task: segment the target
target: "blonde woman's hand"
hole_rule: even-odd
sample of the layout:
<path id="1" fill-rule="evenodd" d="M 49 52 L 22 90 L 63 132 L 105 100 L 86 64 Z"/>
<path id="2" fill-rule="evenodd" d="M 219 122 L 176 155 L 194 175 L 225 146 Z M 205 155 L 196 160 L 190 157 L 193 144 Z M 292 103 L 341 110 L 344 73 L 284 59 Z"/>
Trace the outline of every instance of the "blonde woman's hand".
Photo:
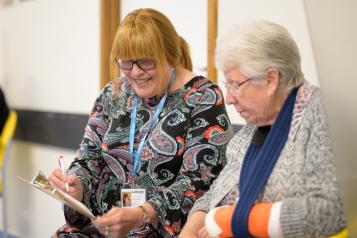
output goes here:
<path id="1" fill-rule="evenodd" d="M 135 207 L 130 207 L 118 208 L 113 208 L 107 213 L 102 216 L 99 216 L 92 222 L 102 234 L 108 237 L 112 237 L 119 238 L 124 237 L 132 230 L 141 226 L 142 224 L 142 212 L 139 208 Z"/>
<path id="2" fill-rule="evenodd" d="M 83 198 L 83 187 L 81 184 L 80 180 L 77 176 L 73 175 L 63 175 L 62 170 L 60 169 L 54 169 L 49 176 L 48 179 L 53 186 L 67 192 L 70 195 L 76 199 L 82 202 Z M 66 183 L 68 183 L 68 191 L 66 191 Z"/>

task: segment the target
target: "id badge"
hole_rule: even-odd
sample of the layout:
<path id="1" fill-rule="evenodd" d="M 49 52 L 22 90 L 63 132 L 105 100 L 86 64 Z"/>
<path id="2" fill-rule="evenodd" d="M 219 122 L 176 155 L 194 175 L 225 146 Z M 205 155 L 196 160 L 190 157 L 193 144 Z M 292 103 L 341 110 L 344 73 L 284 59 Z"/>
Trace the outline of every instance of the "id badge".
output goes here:
<path id="1" fill-rule="evenodd" d="M 122 207 L 136 207 L 141 205 L 145 203 L 146 201 L 146 190 L 144 189 L 137 189 L 123 188 L 125 189 L 121 189 L 121 201 Z"/>

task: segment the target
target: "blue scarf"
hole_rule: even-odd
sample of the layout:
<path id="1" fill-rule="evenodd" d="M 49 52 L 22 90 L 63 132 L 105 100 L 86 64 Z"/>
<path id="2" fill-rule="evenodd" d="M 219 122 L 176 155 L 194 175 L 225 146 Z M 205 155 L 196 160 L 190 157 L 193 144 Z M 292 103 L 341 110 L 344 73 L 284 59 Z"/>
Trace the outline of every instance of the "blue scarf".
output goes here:
<path id="1" fill-rule="evenodd" d="M 288 138 L 292 117 L 295 100 L 297 93 L 297 89 L 294 89 L 287 98 L 276 120 L 272 126 L 266 138 L 262 147 L 258 150 L 257 146 L 251 143 L 244 158 L 240 176 L 239 185 L 240 198 L 236 207 L 231 222 L 231 226 L 235 238 L 250 237 L 248 226 L 248 219 L 250 211 L 258 196 L 264 187 L 277 160 Z"/>

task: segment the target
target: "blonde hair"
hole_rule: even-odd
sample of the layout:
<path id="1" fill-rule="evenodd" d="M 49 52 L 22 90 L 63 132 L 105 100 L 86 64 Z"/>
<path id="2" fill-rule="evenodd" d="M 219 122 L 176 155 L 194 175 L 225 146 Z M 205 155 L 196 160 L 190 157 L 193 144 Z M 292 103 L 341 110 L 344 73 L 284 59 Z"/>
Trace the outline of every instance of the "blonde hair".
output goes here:
<path id="1" fill-rule="evenodd" d="M 167 62 L 173 67 L 180 65 L 189 70 L 192 71 L 192 64 L 188 44 L 183 38 L 179 36 L 169 19 L 163 14 L 153 9 L 147 8 L 135 10 L 127 15 L 119 27 L 116 34 L 110 57 L 110 69 L 112 80 L 120 76 L 120 70 L 115 61 L 115 59 L 126 59 L 153 58 L 156 62 L 156 68 L 159 73 L 159 82 L 157 92 L 158 95 L 162 94 L 165 90 L 168 84 L 168 79 L 164 77 L 165 73 L 163 70 L 164 66 Z"/>

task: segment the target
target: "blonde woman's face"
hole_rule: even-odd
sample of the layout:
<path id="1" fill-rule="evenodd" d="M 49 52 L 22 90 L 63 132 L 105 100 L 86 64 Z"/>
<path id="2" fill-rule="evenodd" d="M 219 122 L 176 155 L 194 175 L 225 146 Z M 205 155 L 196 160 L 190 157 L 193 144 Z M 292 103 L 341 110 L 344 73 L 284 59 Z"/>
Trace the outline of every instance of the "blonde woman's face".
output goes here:
<path id="1" fill-rule="evenodd" d="M 141 63 L 145 61 L 141 61 L 146 59 L 135 59 L 131 60 L 125 59 L 125 61 L 130 61 L 134 62 L 131 69 L 121 69 L 123 73 L 128 79 L 130 84 L 138 95 L 141 97 L 148 98 L 157 95 L 157 88 L 160 83 L 159 77 L 159 73 L 156 66 L 151 69 L 145 69 Z M 164 70 L 169 72 L 171 67 L 167 66 Z"/>
<path id="2" fill-rule="evenodd" d="M 126 60 L 122 60 L 122 62 L 131 62 L 132 65 L 132 69 L 127 69 L 121 68 L 121 69 L 123 73 L 128 79 L 130 84 L 138 95 L 146 98 L 154 96 L 156 93 L 155 89 L 158 81 L 158 74 L 157 70 L 156 65 L 151 69 L 146 69 L 143 67 L 139 67 L 141 66 L 139 62 L 144 59 L 124 59 Z"/>

